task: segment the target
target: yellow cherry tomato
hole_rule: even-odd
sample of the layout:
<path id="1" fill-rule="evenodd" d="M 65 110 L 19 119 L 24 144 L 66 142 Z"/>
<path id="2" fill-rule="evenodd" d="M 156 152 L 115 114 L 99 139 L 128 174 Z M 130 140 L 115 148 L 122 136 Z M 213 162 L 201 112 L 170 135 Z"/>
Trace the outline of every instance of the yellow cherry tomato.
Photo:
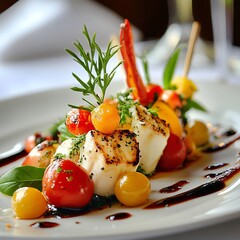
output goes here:
<path id="1" fill-rule="evenodd" d="M 15 191 L 12 197 L 11 204 L 14 213 L 17 218 L 24 219 L 32 219 L 37 218 L 44 214 L 47 210 L 47 202 L 45 198 L 41 192 L 37 189 L 30 187 L 22 187 Z"/>
<path id="2" fill-rule="evenodd" d="M 120 177 L 116 183 L 115 186 L 114 191 L 117 198 L 120 202 L 126 206 L 133 207 L 138 206 L 144 203 L 145 203 L 149 196 L 150 192 L 150 182 L 148 178 L 144 175 L 138 172 L 128 172 Z"/>
<path id="3" fill-rule="evenodd" d="M 194 124 L 190 127 L 190 134 L 193 140 L 197 146 L 200 146 L 205 144 L 208 143 L 209 137 L 209 132 L 207 127 L 206 124 L 198 120 L 195 120 Z"/>
<path id="4" fill-rule="evenodd" d="M 192 156 L 195 154 L 196 150 L 196 144 L 193 140 L 193 139 L 190 134 L 187 134 L 185 138 L 184 139 L 186 147 L 187 153 L 187 157 Z"/>
<path id="5" fill-rule="evenodd" d="M 157 100 L 153 105 L 151 109 L 153 111 L 157 113 L 159 118 L 160 118 L 166 121 L 170 126 L 170 128 L 171 132 L 178 136 L 180 138 L 182 138 L 183 130 L 183 128 L 179 119 L 174 110 L 170 108 L 167 104 L 160 100 Z"/>
<path id="6" fill-rule="evenodd" d="M 187 99 L 192 97 L 194 92 L 197 91 L 197 88 L 193 81 L 185 77 L 177 77 L 172 80 L 171 85 L 175 86 L 176 88 L 176 92 L 182 95 L 183 95 L 183 97 Z"/>
<path id="7" fill-rule="evenodd" d="M 108 103 L 103 103 L 93 110 L 91 114 L 92 122 L 96 130 L 97 130 L 105 134 L 110 134 L 114 132 L 118 126 L 120 122 L 120 116 L 118 110 L 115 105 Z"/>

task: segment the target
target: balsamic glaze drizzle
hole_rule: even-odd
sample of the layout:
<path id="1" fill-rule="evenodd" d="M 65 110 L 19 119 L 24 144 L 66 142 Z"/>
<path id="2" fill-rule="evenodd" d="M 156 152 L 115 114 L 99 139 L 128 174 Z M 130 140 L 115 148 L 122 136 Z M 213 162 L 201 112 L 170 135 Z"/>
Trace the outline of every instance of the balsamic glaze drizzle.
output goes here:
<path id="1" fill-rule="evenodd" d="M 181 189 L 182 189 L 182 187 L 189 183 L 189 182 L 185 180 L 181 180 L 174 184 L 163 188 L 158 191 L 161 193 L 170 193 L 175 192 Z"/>
<path id="2" fill-rule="evenodd" d="M 213 170 L 221 168 L 226 166 L 230 164 L 227 163 L 215 163 L 217 164 L 210 165 L 203 169 L 206 170 Z"/>
<path id="3" fill-rule="evenodd" d="M 42 221 L 38 221 L 40 222 L 35 222 L 31 224 L 30 223 L 30 227 L 35 228 L 51 228 L 59 226 L 59 224 L 54 222 Z"/>
<path id="4" fill-rule="evenodd" d="M 226 142 L 222 142 L 212 146 L 210 146 L 202 150 L 202 152 L 209 153 L 211 153 L 219 151 L 225 149 L 231 145 L 238 140 L 240 140 L 240 136 L 237 136 L 237 137 L 230 141 Z"/>
<path id="5" fill-rule="evenodd" d="M 223 172 L 215 179 L 207 183 L 201 185 L 188 191 L 169 197 L 158 200 L 146 206 L 144 209 L 151 209 L 162 208 L 171 206 L 184 202 L 200 197 L 208 195 L 219 191 L 225 188 L 226 184 L 226 181 L 232 177 L 240 171 L 240 164 L 234 167 L 227 170 Z"/>
<path id="6" fill-rule="evenodd" d="M 121 212 L 117 213 L 110 215 L 106 217 L 106 220 L 113 221 L 118 220 L 122 220 L 128 218 L 132 216 L 130 213 L 124 212 Z"/>

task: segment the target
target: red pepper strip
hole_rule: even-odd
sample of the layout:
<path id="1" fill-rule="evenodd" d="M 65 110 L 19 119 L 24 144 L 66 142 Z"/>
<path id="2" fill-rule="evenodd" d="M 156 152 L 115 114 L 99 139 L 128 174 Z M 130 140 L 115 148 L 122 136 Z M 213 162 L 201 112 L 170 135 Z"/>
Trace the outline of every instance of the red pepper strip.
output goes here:
<path id="1" fill-rule="evenodd" d="M 140 103 L 144 105 L 148 104 L 147 92 L 145 86 L 137 69 L 135 56 L 133 43 L 133 39 L 131 27 L 130 23 L 126 18 L 125 21 L 122 25 L 121 23 L 120 39 L 120 43 L 121 47 L 120 49 L 124 62 L 124 67 L 126 72 L 127 78 L 127 83 L 128 87 L 133 89 L 133 96 L 135 99 L 139 99 Z"/>

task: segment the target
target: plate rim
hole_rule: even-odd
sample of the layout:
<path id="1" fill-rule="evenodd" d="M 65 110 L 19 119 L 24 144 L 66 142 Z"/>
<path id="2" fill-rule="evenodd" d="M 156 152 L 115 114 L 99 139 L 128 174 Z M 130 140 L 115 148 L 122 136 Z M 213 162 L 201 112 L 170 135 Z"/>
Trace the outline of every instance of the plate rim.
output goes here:
<path id="1" fill-rule="evenodd" d="M 64 93 L 67 89 L 65 86 L 64 87 L 60 87 L 56 89 L 51 89 L 40 91 L 37 93 L 31 93 L 21 96 L 17 96 L 13 98 L 8 99 L 0 100 L 0 104 L 8 104 L 9 101 L 17 101 L 21 98 L 35 98 L 36 96 L 36 94 L 40 96 L 43 94 L 50 94 L 53 92 L 60 91 L 64 91 Z M 202 221 L 206 224 L 201 224 L 201 226 L 197 223 L 190 224 L 192 225 L 187 227 L 189 228 L 182 229 L 180 226 L 179 229 L 171 234 L 179 233 L 177 232 L 183 232 L 200 228 L 207 226 L 209 226 L 210 222 L 213 219 L 208 219 L 208 221 Z M 226 214 L 220 218 L 216 218 L 219 220 L 211 223 L 211 225 L 216 224 L 233 219 L 238 217 L 237 214 L 238 212 L 234 214 L 232 213 Z M 145 237 L 150 235 L 147 235 L 145 236 L 144 233 L 146 234 L 148 231 L 152 233 L 151 237 L 162 236 L 168 235 L 172 233 L 170 233 L 166 234 L 161 234 L 158 232 L 163 230 L 161 229 L 157 229 L 153 230 L 149 230 L 141 231 L 140 235 L 144 235 L 144 237 Z M 126 234 L 126 238 L 129 237 L 129 234 L 135 237 L 136 236 L 136 232 L 132 233 L 128 233 Z M 116 236 L 113 235 L 109 236 L 99 236 L 105 239 L 108 237 L 112 239 Z M 6 237 L 4 236 L 5 235 L 1 236 L 1 232 L 0 230 L 0 236 L 2 237 Z M 121 235 L 121 239 L 123 237 L 122 233 Z M 15 236 L 19 238 L 21 236 Z M 26 238 L 26 236 L 23 236 L 23 238 Z M 7 236 L 10 237 L 11 237 L 11 235 Z M 240 207 L 239 210 L 240 212 Z M 36 239 L 38 238 L 33 238 Z M 49 238 L 52 239 L 54 238 Z"/>

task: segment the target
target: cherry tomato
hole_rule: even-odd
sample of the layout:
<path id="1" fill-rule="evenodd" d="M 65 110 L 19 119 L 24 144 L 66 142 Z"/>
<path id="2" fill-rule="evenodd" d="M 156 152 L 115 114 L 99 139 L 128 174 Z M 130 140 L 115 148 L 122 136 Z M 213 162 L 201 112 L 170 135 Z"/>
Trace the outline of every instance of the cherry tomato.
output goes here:
<path id="1" fill-rule="evenodd" d="M 148 178 L 144 175 L 142 173 L 136 172 L 128 172 L 120 177 L 116 183 L 114 189 L 115 194 L 118 200 L 124 205 L 132 207 L 140 205 L 144 203 L 145 203 L 149 196 L 150 192 L 150 182 Z"/>
<path id="2" fill-rule="evenodd" d="M 110 134 L 114 132 L 119 125 L 120 121 L 120 116 L 118 110 L 115 105 L 107 103 L 103 103 L 93 110 L 91 114 L 92 118 L 93 126 L 94 124 L 95 129 L 105 134 Z"/>
<path id="3" fill-rule="evenodd" d="M 22 165 L 27 165 L 44 168 L 48 166 L 51 160 L 51 159 L 59 145 L 56 141 L 52 141 L 44 140 L 46 141 L 42 142 L 33 148 L 29 154 L 27 156 L 22 163 Z"/>
<path id="4" fill-rule="evenodd" d="M 75 135 L 80 135 L 88 132 L 89 131 L 94 129 L 94 127 L 91 120 L 91 112 L 86 110 L 78 109 L 72 109 L 67 115 L 66 122 L 66 126 L 69 132 Z"/>
<path id="5" fill-rule="evenodd" d="M 171 85 L 177 87 L 176 92 L 182 95 L 183 95 L 183 97 L 187 99 L 188 98 L 192 98 L 193 95 L 196 90 L 197 92 L 197 88 L 193 81 L 189 79 L 186 77 L 177 77 L 172 80 Z"/>
<path id="6" fill-rule="evenodd" d="M 88 175 L 84 168 L 69 160 L 60 159 L 62 160 L 56 160 L 51 163 L 45 171 L 42 182 L 42 191 L 49 203 L 54 205 L 57 207 L 64 207 L 77 208 L 86 206 L 89 203 L 93 196 L 94 186 L 93 182 Z"/>
<path id="7" fill-rule="evenodd" d="M 43 136 L 40 132 L 39 134 L 38 132 L 34 134 L 29 136 L 25 141 L 25 151 L 28 153 L 36 146 L 40 143 L 46 140 L 52 140 L 52 137 L 50 136 Z"/>
<path id="8" fill-rule="evenodd" d="M 155 100 L 156 100 L 161 97 L 162 93 L 163 95 L 163 90 L 159 85 L 153 84 L 148 84 L 146 87 L 148 102 L 151 103 Z"/>
<path id="9" fill-rule="evenodd" d="M 104 103 L 111 104 L 117 106 L 117 100 L 115 99 L 109 98 L 105 98 L 104 101 Z"/>
<path id="10" fill-rule="evenodd" d="M 187 133 L 187 134 L 184 139 L 186 147 L 187 156 L 188 160 L 189 158 L 191 159 L 192 155 L 193 157 L 196 156 L 196 144 L 193 140 L 193 139 L 190 134 Z"/>
<path id="11" fill-rule="evenodd" d="M 164 170 L 168 171 L 176 169 L 180 167 L 186 158 L 186 146 L 184 140 L 181 139 L 176 135 L 171 132 L 166 146 L 160 159 L 158 163 L 158 169 Z"/>
<path id="12" fill-rule="evenodd" d="M 172 109 L 181 108 L 183 105 L 179 95 L 177 92 L 170 90 L 165 90 L 162 96 L 163 101 L 167 103 Z"/>
<path id="13" fill-rule="evenodd" d="M 12 197 L 11 201 L 11 205 L 14 213 L 17 218 L 24 219 L 32 219 L 37 218 L 44 214 L 47 210 L 47 202 L 45 198 L 41 192 L 37 189 L 30 187 L 22 187 L 15 191 Z"/>
<path id="14" fill-rule="evenodd" d="M 207 127 L 206 124 L 201 121 L 197 120 L 196 119 L 194 123 L 190 128 L 190 134 L 193 140 L 198 147 L 207 143 L 208 143 L 209 139 L 209 132 Z"/>

